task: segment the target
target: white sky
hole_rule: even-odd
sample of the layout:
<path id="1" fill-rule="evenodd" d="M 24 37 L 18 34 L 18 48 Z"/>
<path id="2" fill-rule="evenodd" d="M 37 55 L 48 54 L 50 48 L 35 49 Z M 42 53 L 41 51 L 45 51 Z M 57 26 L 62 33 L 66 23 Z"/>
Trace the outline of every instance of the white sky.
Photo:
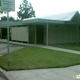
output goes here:
<path id="1" fill-rule="evenodd" d="M 78 10 L 80 13 L 80 0 L 28 0 L 32 5 L 34 10 L 35 10 L 36 17 L 44 16 L 54 14 L 65 12 Z M 15 0 L 15 12 L 10 12 L 10 16 L 12 16 L 16 18 L 17 16 L 17 14 L 16 14 L 19 8 L 19 5 L 24 1 L 22 0 Z"/>

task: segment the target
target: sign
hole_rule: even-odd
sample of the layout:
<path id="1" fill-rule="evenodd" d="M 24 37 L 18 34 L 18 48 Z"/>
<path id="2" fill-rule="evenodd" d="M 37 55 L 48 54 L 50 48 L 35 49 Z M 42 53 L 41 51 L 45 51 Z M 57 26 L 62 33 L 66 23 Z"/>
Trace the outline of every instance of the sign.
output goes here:
<path id="1" fill-rule="evenodd" d="M 15 11 L 15 0 L 1 0 L 1 9 L 4 11 Z"/>
<path id="2" fill-rule="evenodd" d="M 15 0 L 1 0 L 1 8 L 3 11 L 7 11 L 7 46 L 8 58 L 8 66 L 10 66 L 10 57 L 9 44 L 9 11 L 15 11 Z"/>

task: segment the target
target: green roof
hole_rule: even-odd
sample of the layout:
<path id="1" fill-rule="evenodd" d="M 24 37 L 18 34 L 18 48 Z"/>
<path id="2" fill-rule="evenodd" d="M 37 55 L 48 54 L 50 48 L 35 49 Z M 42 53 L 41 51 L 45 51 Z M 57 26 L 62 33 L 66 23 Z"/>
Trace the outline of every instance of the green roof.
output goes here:
<path id="1" fill-rule="evenodd" d="M 68 12 L 56 14 L 48 16 L 43 17 L 43 18 L 53 20 L 66 21 L 71 21 L 71 20 L 75 15 L 78 11 L 70 11 L 72 12 Z"/>
<path id="2" fill-rule="evenodd" d="M 34 23 L 34 24 L 38 23 L 42 23 L 40 24 L 44 23 L 42 24 L 46 23 L 59 24 L 78 24 L 78 22 L 73 22 L 71 21 L 73 17 L 74 17 L 77 12 L 78 11 L 72 11 L 74 12 L 69 12 L 64 14 L 62 18 L 59 13 L 59 17 L 57 14 L 57 17 L 55 16 L 51 17 L 50 16 L 46 17 L 39 18 L 33 17 L 35 18 L 30 18 L 22 20 L 23 21 L 11 22 L 9 23 L 10 27 L 13 26 L 21 25 L 25 25 Z M 3 23 L 5 24 L 1 24 L 0 27 L 7 27 L 7 23 Z M 55 21 L 54 19 L 56 17 Z M 62 14 L 61 13 L 61 15 L 62 15 Z M 61 19 L 58 19 L 59 18 Z M 56 20 L 57 19 L 59 20 Z M 63 21 L 63 19 L 64 19 L 64 20 Z"/>

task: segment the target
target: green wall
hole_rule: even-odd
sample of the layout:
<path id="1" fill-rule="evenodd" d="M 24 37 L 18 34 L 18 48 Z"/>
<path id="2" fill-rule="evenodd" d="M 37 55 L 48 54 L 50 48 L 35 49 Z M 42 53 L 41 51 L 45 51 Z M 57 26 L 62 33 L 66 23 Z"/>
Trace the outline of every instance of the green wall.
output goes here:
<path id="1" fill-rule="evenodd" d="M 49 25 L 49 44 L 55 44 L 68 43 L 76 43 L 77 39 L 77 26 L 71 25 L 65 25 L 57 24 L 59 25 L 56 24 L 54 25 Z"/>

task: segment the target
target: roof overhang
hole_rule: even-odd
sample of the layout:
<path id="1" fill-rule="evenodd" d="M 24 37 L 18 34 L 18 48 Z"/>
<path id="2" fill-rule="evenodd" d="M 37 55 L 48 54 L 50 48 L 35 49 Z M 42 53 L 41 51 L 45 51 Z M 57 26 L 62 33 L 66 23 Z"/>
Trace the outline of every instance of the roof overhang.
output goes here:
<path id="1" fill-rule="evenodd" d="M 33 19 L 29 19 L 22 21 L 13 22 L 9 23 L 10 28 L 11 27 L 14 26 L 23 25 L 27 24 L 25 25 L 30 24 L 35 23 L 33 24 L 41 23 L 45 23 L 58 24 L 75 24 L 75 25 L 79 23 L 68 21 L 63 21 L 55 20 L 43 19 L 39 18 L 35 18 Z M 3 24 L 1 24 L 0 27 L 3 27 L 1 28 L 7 27 L 7 23 Z"/>

